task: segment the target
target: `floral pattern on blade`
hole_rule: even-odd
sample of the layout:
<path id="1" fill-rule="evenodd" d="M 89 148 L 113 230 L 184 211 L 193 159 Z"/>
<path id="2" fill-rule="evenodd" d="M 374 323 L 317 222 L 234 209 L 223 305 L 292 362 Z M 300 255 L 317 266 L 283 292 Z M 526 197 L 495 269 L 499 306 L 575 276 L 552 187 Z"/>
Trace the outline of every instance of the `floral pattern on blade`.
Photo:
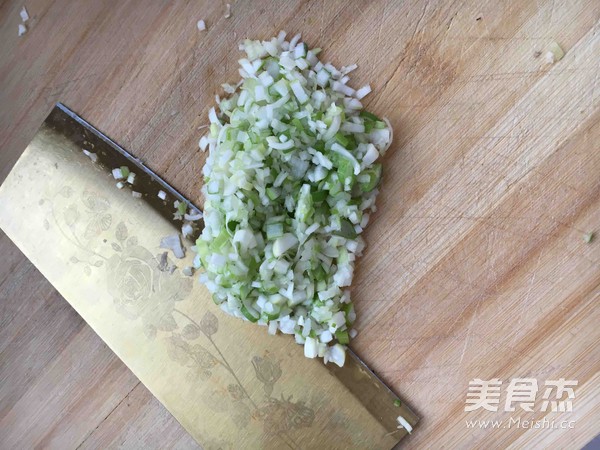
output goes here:
<path id="1" fill-rule="evenodd" d="M 157 331 L 169 332 L 177 329 L 178 325 L 173 315 L 177 303 L 185 299 L 192 289 L 192 280 L 160 269 L 156 257 L 146 249 L 137 245 L 131 245 L 110 257 L 107 264 L 108 268 L 107 275 L 108 289 L 113 298 L 117 311 L 132 320 L 140 318 L 144 325 L 146 334 L 150 337 L 156 336 Z"/>
<path id="2" fill-rule="evenodd" d="M 226 414 L 236 428 L 244 429 L 253 421 L 262 424 L 265 445 L 279 445 L 283 440 L 288 448 L 299 448 L 291 434 L 294 430 L 311 427 L 316 413 L 303 401 L 295 401 L 279 392 L 279 398 L 272 395 L 283 373 L 280 362 L 267 351 L 249 358 L 246 363 L 253 367 L 256 380 L 263 385 L 264 397 L 253 399 L 244 385 L 215 340 L 219 331 L 219 318 L 208 310 L 198 323 L 178 306 L 191 294 L 193 283 L 192 278 L 183 276 L 168 257 L 154 254 L 139 244 L 136 236 L 130 236 L 127 225 L 122 221 L 114 225 L 108 199 L 90 190 L 85 190 L 78 201 L 73 201 L 74 189 L 65 185 L 53 197 L 40 200 L 39 205 L 47 209 L 48 213 L 43 224 L 46 230 L 55 227 L 77 250 L 69 259 L 70 264 L 82 266 L 84 274 L 90 276 L 93 270 L 102 268 L 106 273 L 107 287 L 117 312 L 129 320 L 141 322 L 145 335 L 150 339 L 161 339 L 165 342 L 168 358 L 189 370 L 186 375 L 189 381 L 210 379 L 218 369 L 228 374 L 229 382 L 212 390 L 208 389 L 202 393 L 203 403 L 214 412 Z M 105 236 L 103 249 L 109 249 L 109 256 L 91 248 L 90 242 Z M 213 448 L 221 448 L 216 441 Z"/>

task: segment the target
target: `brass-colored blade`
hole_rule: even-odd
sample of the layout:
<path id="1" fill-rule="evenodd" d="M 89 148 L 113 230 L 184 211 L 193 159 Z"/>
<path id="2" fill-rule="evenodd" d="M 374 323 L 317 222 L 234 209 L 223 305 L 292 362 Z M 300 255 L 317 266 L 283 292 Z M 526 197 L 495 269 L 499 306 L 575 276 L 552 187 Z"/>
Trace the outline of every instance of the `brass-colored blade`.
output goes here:
<path id="1" fill-rule="evenodd" d="M 193 204 L 137 158 L 133 156 L 107 136 L 62 104 L 57 104 L 43 125 L 68 143 L 72 150 L 55 150 L 58 158 L 67 159 L 80 149 L 88 149 L 98 156 L 97 162 L 83 161 L 95 167 L 94 172 L 101 171 L 101 177 L 112 177 L 111 173 L 114 168 L 125 166 L 136 173 L 135 186 L 123 189 L 134 189 L 142 194 L 141 200 L 178 229 L 182 224 L 172 216 L 175 210 L 173 206 L 174 199 L 186 203 L 192 208 L 198 210 Z M 418 416 L 386 386 L 352 351 L 348 351 L 345 365 L 341 368 L 333 364 L 327 364 L 327 369 L 344 387 L 351 394 L 345 403 L 360 404 L 368 413 L 389 435 L 386 442 L 397 442 L 406 434 L 406 430 L 398 426 L 397 416 L 401 416 L 413 427 L 418 421 Z M 290 341 L 289 336 L 269 337 L 268 346 L 281 346 L 283 341 Z M 27 245 L 26 236 L 11 236 L 27 254 Z M 167 199 L 163 200 L 158 197 L 158 191 L 164 191 L 167 195 Z M 103 339 L 107 336 L 120 344 L 115 336 L 105 331 Z M 136 371 L 145 375 L 149 370 L 146 365 Z M 76 294 L 72 294 L 70 299 L 64 295 L 73 305 L 78 304 L 73 300 Z M 86 305 L 79 309 L 86 320 Z M 148 379 L 160 386 L 161 384 L 146 374 Z M 179 418 L 186 415 L 177 412 L 173 412 Z M 358 407 L 354 406 L 355 415 L 359 416 Z M 185 427 L 193 432 L 194 426 L 189 425 Z M 4 186 L 6 195 L 11 188 Z M 92 172 L 86 168 L 83 172 L 88 171 L 88 178 Z M 309 365 L 317 362 L 302 361 Z M 172 402 L 169 409 L 175 410 Z M 95 326 L 101 337 L 102 332 Z M 82 159 L 81 155 L 77 155 L 78 160 Z M 11 222 L 5 217 L 5 223 Z"/>
<path id="2" fill-rule="evenodd" d="M 331 363 L 327 365 L 329 370 L 361 403 L 384 427 L 394 433 L 399 432 L 397 417 L 402 416 L 413 428 L 420 419 L 393 391 L 384 384 L 352 350 L 348 349 L 345 363 L 343 368 Z"/>
<path id="3" fill-rule="evenodd" d="M 196 206 L 165 181 L 147 166 L 138 158 L 132 155 L 113 140 L 61 103 L 58 103 L 47 118 L 45 123 L 61 134 L 68 137 L 73 143 L 81 148 L 90 150 L 97 155 L 96 165 L 105 169 L 110 174 L 114 168 L 126 166 L 136 174 L 135 183 L 135 191 L 140 192 L 145 202 L 169 221 L 175 222 L 173 215 L 175 211 L 172 203 L 176 200 L 187 204 L 194 210 L 200 210 Z M 162 189 L 167 195 L 168 201 L 164 201 L 157 195 Z"/>

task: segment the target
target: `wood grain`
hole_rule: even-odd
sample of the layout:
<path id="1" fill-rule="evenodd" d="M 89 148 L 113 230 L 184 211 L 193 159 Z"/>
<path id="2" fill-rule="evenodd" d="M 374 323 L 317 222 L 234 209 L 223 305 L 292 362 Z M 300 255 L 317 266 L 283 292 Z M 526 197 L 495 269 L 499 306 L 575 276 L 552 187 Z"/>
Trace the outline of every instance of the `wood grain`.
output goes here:
<path id="1" fill-rule="evenodd" d="M 379 208 L 367 232 L 368 250 L 359 263 L 353 293 L 360 320 L 353 349 L 424 418 L 411 437 L 402 442 L 408 448 L 506 448 L 579 448 L 600 432 L 600 309 L 600 242 L 583 243 L 582 234 L 600 229 L 600 2 L 593 0 L 390 2 L 333 1 L 233 2 L 231 19 L 224 18 L 225 2 L 143 2 L 36 0 L 26 2 L 31 18 L 27 35 L 17 38 L 20 3 L 8 0 L 0 3 L 0 180 L 4 178 L 56 101 L 64 102 L 142 159 L 187 196 L 199 200 L 200 170 L 205 156 L 197 150 L 198 131 L 221 83 L 236 80 L 237 42 L 245 37 L 270 37 L 281 29 L 302 33 L 308 44 L 323 47 L 325 57 L 337 65 L 360 64 L 352 79 L 357 87 L 369 81 L 373 88 L 366 107 L 392 120 L 396 141 L 386 158 Z M 0 448 L 52 447 L 57 448 L 191 448 L 193 441 L 8 240 L 0 237 Z M 573 413 L 535 413 L 533 417 L 577 420 L 575 429 L 466 429 L 465 420 L 490 419 L 507 420 L 511 413 L 463 412 L 467 387 L 472 378 L 496 378 L 578 379 Z M 548 66 L 543 55 L 554 40 L 567 52 L 563 60 Z M 203 17 L 209 30 L 200 33 L 194 24 Z"/>

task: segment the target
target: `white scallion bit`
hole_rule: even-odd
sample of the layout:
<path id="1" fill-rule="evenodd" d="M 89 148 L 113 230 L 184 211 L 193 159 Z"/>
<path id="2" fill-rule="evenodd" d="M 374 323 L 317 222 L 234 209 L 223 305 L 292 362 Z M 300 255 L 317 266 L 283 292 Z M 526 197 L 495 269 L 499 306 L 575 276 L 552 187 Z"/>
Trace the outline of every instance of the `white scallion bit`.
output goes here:
<path id="1" fill-rule="evenodd" d="M 24 5 L 20 11 L 20 15 L 22 22 L 27 22 L 29 19 L 30 18 L 27 10 Z"/>

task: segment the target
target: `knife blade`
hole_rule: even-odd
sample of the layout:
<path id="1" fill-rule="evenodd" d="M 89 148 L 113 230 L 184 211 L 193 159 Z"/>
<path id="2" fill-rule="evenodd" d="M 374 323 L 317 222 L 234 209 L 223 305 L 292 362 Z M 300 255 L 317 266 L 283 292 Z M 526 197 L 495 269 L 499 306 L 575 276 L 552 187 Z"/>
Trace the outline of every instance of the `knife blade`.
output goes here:
<path id="1" fill-rule="evenodd" d="M 142 194 L 142 201 L 167 221 L 172 223 L 177 229 L 182 224 L 172 215 L 175 209 L 172 205 L 175 200 L 185 203 L 193 210 L 201 210 L 139 159 L 128 152 L 116 142 L 60 102 L 52 111 L 46 120 L 44 125 L 73 144 L 73 148 L 88 149 L 94 153 L 97 159 L 95 162 L 89 161 L 96 169 L 105 172 L 109 176 L 113 169 L 126 166 L 136 174 L 134 190 Z M 333 364 L 326 365 L 327 369 L 347 390 L 385 429 L 387 433 L 394 436 L 396 443 L 407 431 L 398 421 L 399 416 L 403 419 L 402 423 L 408 423 L 410 428 L 414 427 L 418 421 L 418 416 L 373 373 L 360 358 L 349 349 L 345 365 L 341 368 Z M 167 194 L 166 201 L 158 197 L 159 190 Z"/>

